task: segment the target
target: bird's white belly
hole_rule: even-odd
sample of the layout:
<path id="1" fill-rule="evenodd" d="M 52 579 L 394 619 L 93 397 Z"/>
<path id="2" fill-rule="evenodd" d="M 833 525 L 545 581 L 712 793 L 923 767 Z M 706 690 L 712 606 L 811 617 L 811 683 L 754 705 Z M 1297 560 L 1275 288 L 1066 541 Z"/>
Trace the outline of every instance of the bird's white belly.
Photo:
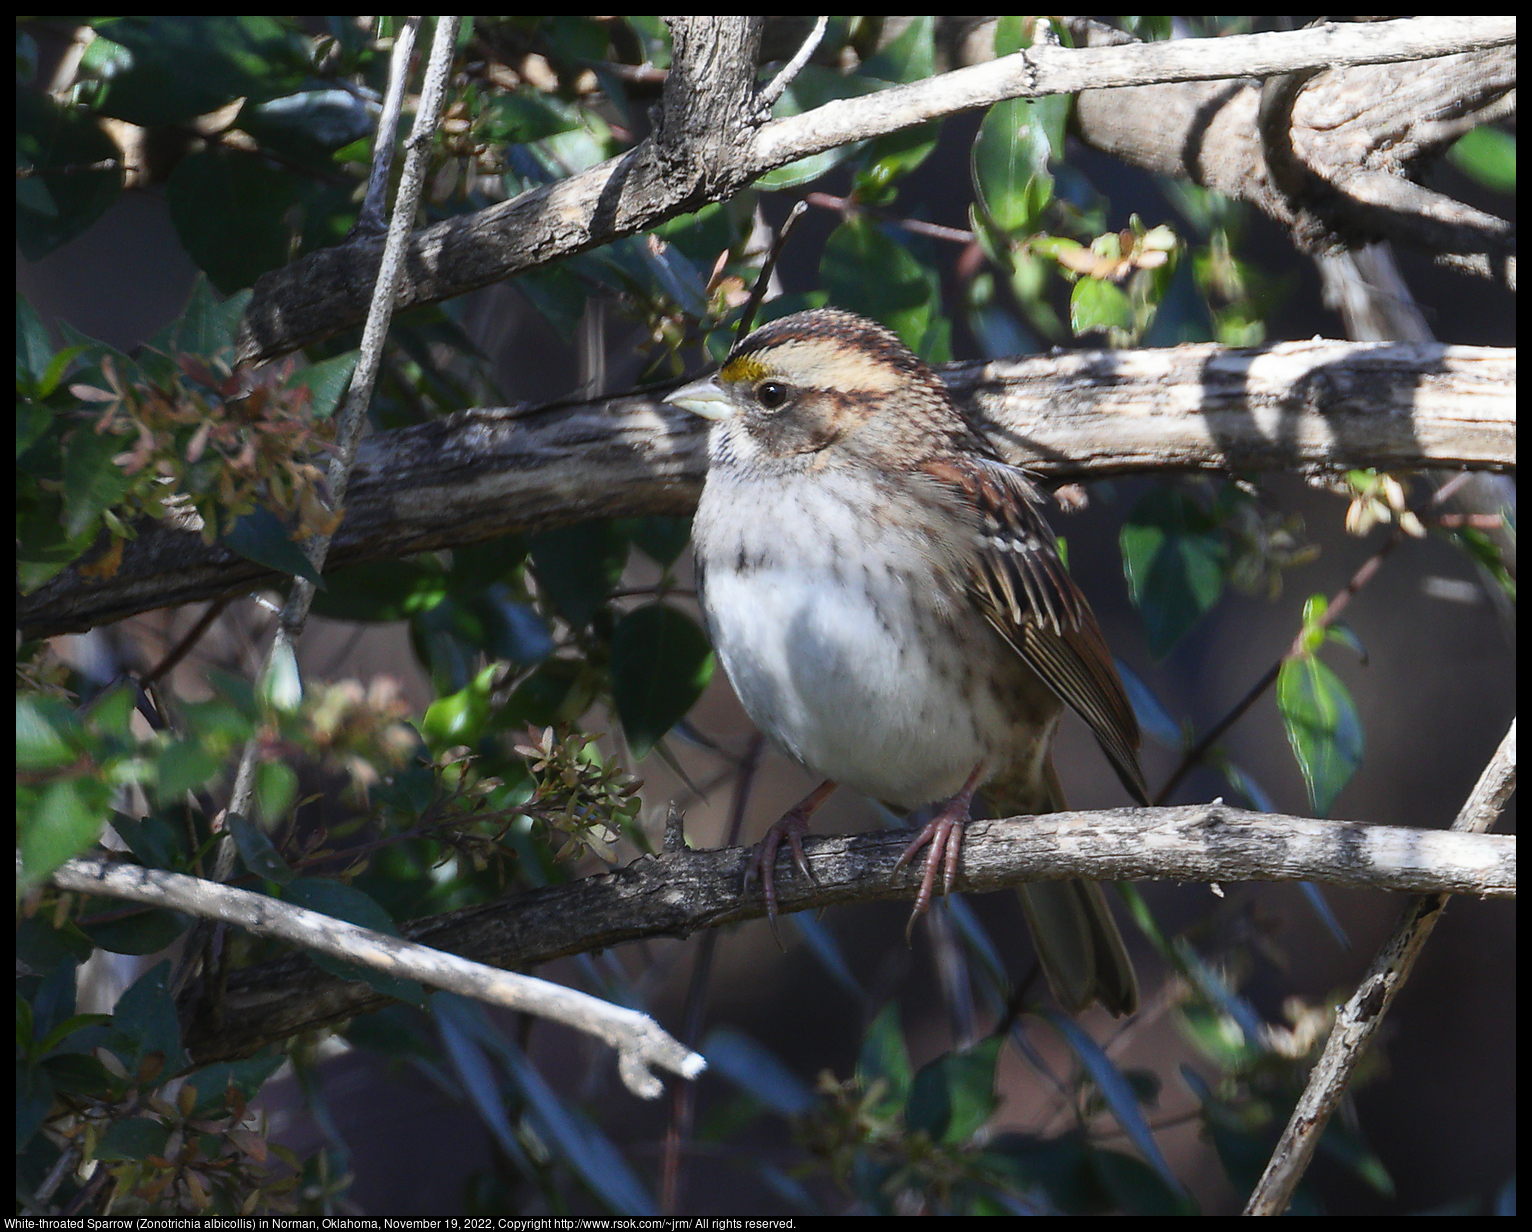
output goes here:
<path id="1" fill-rule="evenodd" d="M 757 567 L 747 573 L 709 567 L 706 580 L 708 604 L 717 651 L 746 712 L 777 745 L 812 772 L 899 807 L 913 807 L 955 794 L 978 762 L 994 752 L 980 733 L 1003 731 L 1008 726 L 989 687 L 976 687 L 946 629 L 918 626 L 902 579 L 832 566 L 805 569 L 801 559 L 790 568 Z"/>

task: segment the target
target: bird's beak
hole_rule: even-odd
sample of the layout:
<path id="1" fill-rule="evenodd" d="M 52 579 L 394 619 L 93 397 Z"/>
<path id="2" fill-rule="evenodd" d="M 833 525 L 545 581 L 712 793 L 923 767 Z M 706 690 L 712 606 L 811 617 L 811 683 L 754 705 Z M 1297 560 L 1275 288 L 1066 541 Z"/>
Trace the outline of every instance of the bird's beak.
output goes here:
<path id="1" fill-rule="evenodd" d="M 718 385 L 715 376 L 702 379 L 684 385 L 665 397 L 664 401 L 709 420 L 717 421 L 728 418 L 735 413 L 735 405 Z"/>

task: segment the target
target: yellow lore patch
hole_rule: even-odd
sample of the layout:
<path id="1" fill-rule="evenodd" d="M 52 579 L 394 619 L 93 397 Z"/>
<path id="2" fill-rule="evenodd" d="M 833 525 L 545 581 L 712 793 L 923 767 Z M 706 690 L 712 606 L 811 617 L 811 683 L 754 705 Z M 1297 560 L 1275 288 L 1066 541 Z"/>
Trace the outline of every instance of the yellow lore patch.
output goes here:
<path id="1" fill-rule="evenodd" d="M 833 390 L 850 395 L 878 395 L 898 392 L 902 388 L 903 374 L 876 352 L 849 346 L 839 337 L 823 338 L 796 338 L 763 348 L 757 355 L 745 354 L 730 360 L 719 373 L 724 382 L 753 384 L 766 377 L 782 380 L 803 389 Z"/>
<path id="2" fill-rule="evenodd" d="M 723 381 L 731 383 L 749 383 L 760 379 L 767 375 L 767 369 L 758 359 L 748 355 L 741 355 L 731 360 L 722 367 L 719 376 Z"/>

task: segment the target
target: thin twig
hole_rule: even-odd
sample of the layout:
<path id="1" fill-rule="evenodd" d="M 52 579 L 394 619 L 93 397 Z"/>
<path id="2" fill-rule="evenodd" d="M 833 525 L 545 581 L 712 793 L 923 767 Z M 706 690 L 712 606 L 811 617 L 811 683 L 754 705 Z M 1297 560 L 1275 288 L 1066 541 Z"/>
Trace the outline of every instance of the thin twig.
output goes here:
<path id="1" fill-rule="evenodd" d="M 811 58 L 822 40 L 827 28 L 827 16 L 817 16 L 815 26 L 793 57 L 759 93 L 756 101 L 758 112 L 763 118 L 768 117 L 773 106 Z"/>
<path id="2" fill-rule="evenodd" d="M 420 20 L 420 16 L 409 16 L 396 33 L 390 63 L 389 83 L 376 130 L 368 185 L 358 217 L 358 231 L 371 234 L 385 232 L 387 225 L 385 215 L 386 196 L 403 97 Z"/>
<path id="3" fill-rule="evenodd" d="M 1445 907 L 1448 895 L 1430 894 L 1419 898 L 1407 908 L 1351 998 L 1340 1008 L 1324 1050 L 1270 1160 L 1244 1211 L 1245 1215 L 1277 1215 L 1283 1213 L 1355 1071 Z M 1516 784 L 1516 725 L 1514 720 L 1451 828 L 1458 833 L 1483 833 L 1495 822 Z"/>
<path id="4" fill-rule="evenodd" d="M 734 346 L 736 350 L 747 336 L 766 293 L 778 259 L 792 230 L 807 208 L 806 204 L 800 200 L 793 206 L 781 227 L 762 265 L 737 325 Z"/>
<path id="5" fill-rule="evenodd" d="M 203 613 L 176 645 L 159 663 L 140 679 L 139 684 L 146 690 L 180 663 L 224 611 L 232 600 L 228 597 L 211 602 Z"/>
<path id="6" fill-rule="evenodd" d="M 846 198 L 823 192 L 807 193 L 804 200 L 817 207 L 833 210 L 845 215 L 855 211 L 862 211 L 909 232 L 938 240 L 962 244 L 972 244 L 976 238 L 973 232 L 915 219 L 891 216 L 882 211 L 876 210 Z"/>
<path id="7" fill-rule="evenodd" d="M 327 476 L 333 509 L 343 505 L 383 349 L 403 269 L 403 260 L 423 184 L 429 153 L 427 137 L 436 130 L 443 107 L 460 18 L 449 14 L 439 18 L 402 176 L 365 326 L 358 361 L 352 375 L 346 403 L 337 419 L 336 441 Z M 296 578 L 284 605 L 261 674 L 267 678 L 294 655 L 293 646 L 305 622 L 317 588 L 310 579 Z M 257 732 L 244 744 L 228 806 L 229 814 L 247 814 L 254 788 L 254 773 L 263 733 Z M 206 927 L 198 927 L 189 938 L 171 982 L 171 996 L 180 997 L 201 961 L 211 933 Z M 236 852 L 230 834 L 223 834 L 214 861 L 213 880 L 228 880 Z M 303 547 L 316 575 L 322 571 L 334 533 L 313 535 Z M 408 64 L 394 64 L 398 74 L 390 81 L 390 94 L 403 92 Z M 375 149 L 375 163 L 385 153 Z"/>

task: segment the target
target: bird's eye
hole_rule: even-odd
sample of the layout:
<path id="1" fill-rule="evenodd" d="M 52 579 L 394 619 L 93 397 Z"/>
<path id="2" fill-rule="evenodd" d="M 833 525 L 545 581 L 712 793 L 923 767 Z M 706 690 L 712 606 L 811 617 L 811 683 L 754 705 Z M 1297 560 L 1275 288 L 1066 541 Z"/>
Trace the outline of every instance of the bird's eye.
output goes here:
<path id="1" fill-rule="evenodd" d="M 778 409 L 785 405 L 789 397 L 789 387 L 780 381 L 767 380 L 760 383 L 755 390 L 755 396 L 758 403 L 763 409 L 770 411 Z"/>

